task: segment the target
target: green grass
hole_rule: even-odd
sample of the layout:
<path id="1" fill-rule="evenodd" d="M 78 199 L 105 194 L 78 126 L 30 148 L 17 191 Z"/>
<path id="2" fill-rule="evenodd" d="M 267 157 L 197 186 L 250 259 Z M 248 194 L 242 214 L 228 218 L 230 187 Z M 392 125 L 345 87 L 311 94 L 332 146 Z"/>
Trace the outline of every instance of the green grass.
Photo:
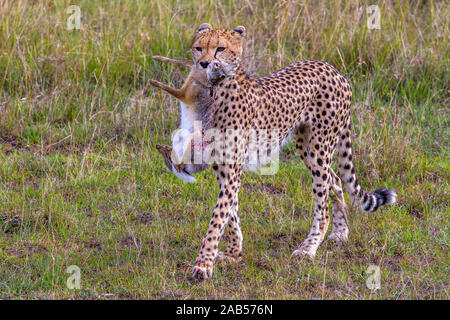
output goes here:
<path id="1" fill-rule="evenodd" d="M 230 299 L 449 299 L 449 82 L 449 5 L 444 1 L 378 1 L 381 12 L 381 30 L 367 30 L 365 9 L 371 2 L 325 1 L 320 3 L 293 1 L 217 1 L 18 1 L 0 1 L 0 297 L 18 299 L 50 298 L 153 299 L 219 298 Z M 390 186 L 399 194 L 398 204 L 371 214 L 349 209 L 350 241 L 343 249 L 326 242 L 320 248 L 314 262 L 290 261 L 290 255 L 307 235 L 312 219 L 313 203 L 309 173 L 288 144 L 277 176 L 244 175 L 240 199 L 240 212 L 244 241 L 244 260 L 238 264 L 217 264 L 211 281 L 190 282 L 190 273 L 219 191 L 212 169 L 198 175 L 198 184 L 186 184 L 167 172 L 154 144 L 170 142 L 170 134 L 178 125 L 178 102 L 146 85 L 152 77 L 179 87 L 188 72 L 152 61 L 151 56 L 189 57 L 189 48 L 195 28 L 205 21 L 218 28 L 245 25 L 248 31 L 245 63 L 252 74 L 262 75 L 300 59 L 321 59 L 333 64 L 353 82 L 354 153 L 358 179 L 366 190 Z M 67 6 L 78 3 L 82 13 L 82 30 L 66 30 Z M 372 263 L 381 267 L 381 289 L 373 292 L 366 287 L 367 269 Z M 81 290 L 68 290 L 66 267 L 77 264 L 81 270 Z"/>

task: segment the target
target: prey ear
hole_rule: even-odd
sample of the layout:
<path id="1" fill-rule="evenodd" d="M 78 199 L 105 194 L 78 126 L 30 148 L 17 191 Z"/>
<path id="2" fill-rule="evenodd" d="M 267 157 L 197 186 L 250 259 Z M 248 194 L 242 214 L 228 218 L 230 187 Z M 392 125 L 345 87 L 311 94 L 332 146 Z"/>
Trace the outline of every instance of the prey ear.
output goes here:
<path id="1" fill-rule="evenodd" d="M 204 23 L 200 25 L 196 31 L 196 35 L 197 34 L 200 32 L 207 30 L 211 30 L 212 28 L 212 26 L 208 23 Z"/>
<path id="2" fill-rule="evenodd" d="M 246 33 L 246 30 L 244 26 L 238 26 L 234 28 L 233 31 L 239 34 L 244 37 Z"/>

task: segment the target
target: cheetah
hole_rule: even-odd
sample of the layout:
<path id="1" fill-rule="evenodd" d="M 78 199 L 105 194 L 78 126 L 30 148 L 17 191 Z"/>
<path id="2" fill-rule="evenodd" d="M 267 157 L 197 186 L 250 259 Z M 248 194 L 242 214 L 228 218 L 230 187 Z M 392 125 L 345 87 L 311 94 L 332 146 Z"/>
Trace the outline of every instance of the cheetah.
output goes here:
<path id="1" fill-rule="evenodd" d="M 215 260 L 239 261 L 242 256 L 242 232 L 239 225 L 238 206 L 238 197 L 245 160 L 249 153 L 250 131 L 276 132 L 277 143 L 281 144 L 289 136 L 293 136 L 297 152 L 311 174 L 314 203 L 314 219 L 309 233 L 306 238 L 292 254 L 292 258 L 301 257 L 313 259 L 326 234 L 330 219 L 327 202 L 332 198 L 332 214 L 333 226 L 328 239 L 345 243 L 348 239 L 348 230 L 345 202 L 340 178 L 332 171 L 331 164 L 335 151 L 338 159 L 338 172 L 353 203 L 364 211 L 373 212 L 382 205 L 395 203 L 397 195 L 392 189 L 379 189 L 369 193 L 362 189 L 356 177 L 351 142 L 350 106 L 352 94 L 351 83 L 327 62 L 309 60 L 301 61 L 263 77 L 253 79 L 240 64 L 246 32 L 245 27 L 239 26 L 233 29 L 213 29 L 210 24 L 203 24 L 197 29 L 191 49 L 194 62 L 198 67 L 206 70 L 207 79 L 213 84 L 210 92 L 213 103 L 212 127 L 221 134 L 215 138 L 215 146 L 224 146 L 213 150 L 211 154 L 222 158 L 212 157 L 211 166 L 216 175 L 220 189 L 206 235 L 203 239 L 192 272 L 192 278 L 202 279 L 211 278 Z M 228 245 L 224 252 L 218 252 L 218 244 L 224 234 L 228 240 Z M 217 69 L 221 69 L 226 76 L 216 79 Z"/>

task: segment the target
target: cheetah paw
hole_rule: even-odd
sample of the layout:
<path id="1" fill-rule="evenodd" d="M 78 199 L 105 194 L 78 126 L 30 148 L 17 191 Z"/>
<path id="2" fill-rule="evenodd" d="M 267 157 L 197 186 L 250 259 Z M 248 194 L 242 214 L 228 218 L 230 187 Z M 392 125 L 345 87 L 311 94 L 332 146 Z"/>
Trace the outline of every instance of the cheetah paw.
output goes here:
<path id="1" fill-rule="evenodd" d="M 300 259 L 306 258 L 310 260 L 313 260 L 315 256 L 315 252 L 310 249 L 303 248 L 301 247 L 300 249 L 296 250 L 292 253 L 291 258 L 302 258 Z"/>
<path id="2" fill-rule="evenodd" d="M 335 241 L 337 244 L 342 245 L 348 242 L 348 232 L 335 232 L 337 233 L 332 232 L 328 237 L 328 240 Z"/>
<path id="3" fill-rule="evenodd" d="M 193 267 L 192 272 L 192 278 L 195 279 L 200 280 L 204 280 L 211 277 L 212 276 L 213 266 L 209 266 L 205 264 L 199 263 L 198 263 Z"/>

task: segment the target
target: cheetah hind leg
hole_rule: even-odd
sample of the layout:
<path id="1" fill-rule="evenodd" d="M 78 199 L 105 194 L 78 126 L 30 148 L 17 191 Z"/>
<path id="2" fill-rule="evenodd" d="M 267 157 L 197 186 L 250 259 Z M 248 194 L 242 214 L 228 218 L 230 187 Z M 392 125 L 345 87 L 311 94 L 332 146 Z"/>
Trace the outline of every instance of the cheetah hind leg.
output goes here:
<path id="1" fill-rule="evenodd" d="M 348 223 L 346 213 L 347 208 L 345 200 L 343 194 L 343 190 L 340 179 L 330 167 L 330 172 L 334 194 L 332 198 L 332 215 L 333 227 L 328 239 L 334 241 L 339 244 L 347 243 L 348 239 L 348 232 L 349 234 Z"/>
<path id="2" fill-rule="evenodd" d="M 225 260 L 230 262 L 235 263 L 240 261 L 242 257 L 242 248 L 243 236 L 240 227 L 240 223 L 238 213 L 238 198 L 236 195 L 236 199 L 230 211 L 230 217 L 227 225 L 224 232 L 224 238 L 228 243 L 227 248 L 223 251 L 219 251 L 216 257 L 216 261 L 223 261 Z"/>

